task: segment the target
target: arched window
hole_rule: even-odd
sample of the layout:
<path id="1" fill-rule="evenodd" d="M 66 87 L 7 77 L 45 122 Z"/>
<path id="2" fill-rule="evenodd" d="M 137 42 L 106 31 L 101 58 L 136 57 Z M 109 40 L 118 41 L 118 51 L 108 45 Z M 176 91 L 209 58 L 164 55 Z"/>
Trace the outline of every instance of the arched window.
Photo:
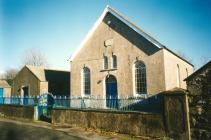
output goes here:
<path id="1" fill-rule="evenodd" d="M 84 95 L 90 95 L 91 93 L 91 86 L 90 73 L 90 69 L 86 67 L 84 67 L 83 70 L 83 91 Z"/>
<path id="2" fill-rule="evenodd" d="M 108 69 L 108 57 L 106 56 L 104 56 L 104 69 Z"/>
<path id="3" fill-rule="evenodd" d="M 117 68 L 117 56 L 116 55 L 112 55 L 112 66 L 113 68 Z"/>
<path id="4" fill-rule="evenodd" d="M 135 64 L 135 88 L 136 94 L 146 94 L 147 92 L 146 76 L 146 68 L 144 63 L 140 61 L 137 61 Z"/>
<path id="5" fill-rule="evenodd" d="M 180 68 L 178 64 L 177 65 L 177 87 L 180 87 Z"/>

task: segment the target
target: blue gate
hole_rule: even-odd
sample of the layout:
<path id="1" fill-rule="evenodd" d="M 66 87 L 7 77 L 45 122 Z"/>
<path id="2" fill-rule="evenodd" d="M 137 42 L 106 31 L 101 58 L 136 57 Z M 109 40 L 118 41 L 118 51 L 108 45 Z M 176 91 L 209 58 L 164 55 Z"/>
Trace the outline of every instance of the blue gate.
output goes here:
<path id="1" fill-rule="evenodd" d="M 54 104 L 54 99 L 52 94 L 47 93 L 42 95 L 41 95 L 38 101 L 38 119 L 44 121 L 51 122 L 51 111 Z"/>
<path id="2" fill-rule="evenodd" d="M 3 104 L 4 101 L 3 96 L 3 92 L 4 92 L 3 88 L 0 88 L 0 104 Z"/>

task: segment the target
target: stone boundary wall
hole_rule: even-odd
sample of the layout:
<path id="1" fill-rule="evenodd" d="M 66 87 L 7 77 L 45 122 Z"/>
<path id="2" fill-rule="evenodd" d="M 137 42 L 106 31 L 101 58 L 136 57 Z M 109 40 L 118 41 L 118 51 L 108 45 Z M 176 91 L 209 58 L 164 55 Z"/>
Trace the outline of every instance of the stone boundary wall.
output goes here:
<path id="1" fill-rule="evenodd" d="M 163 137 L 169 137 L 174 139 L 183 140 L 190 140 L 190 132 L 188 114 L 187 98 L 185 90 L 179 90 L 177 89 L 172 91 L 168 91 L 158 94 L 156 98 L 159 98 L 160 104 L 156 103 L 154 104 L 154 108 L 160 109 L 157 113 L 147 112 L 128 112 L 105 110 L 81 109 L 64 109 L 54 108 L 51 113 L 52 113 L 52 123 L 59 125 L 66 125 L 83 127 L 88 128 L 99 129 L 107 131 L 128 134 L 138 136 Z M 150 110 L 153 108 L 153 104 L 150 104 L 151 107 Z M 161 108 L 156 108 L 159 104 Z M 141 105 L 140 108 L 144 109 Z"/>
<path id="2" fill-rule="evenodd" d="M 34 120 L 35 118 L 34 119 L 35 115 L 35 111 L 34 106 L 28 106 L 12 105 L 0 105 L 0 113 L 5 116 L 8 117 L 17 118 L 21 118 L 25 119 Z"/>
<path id="3" fill-rule="evenodd" d="M 153 113 L 130 112 L 111 111 L 105 110 L 98 111 L 96 110 L 91 110 L 63 109 L 53 109 L 52 112 L 52 123 L 55 124 L 66 125 L 83 127 L 87 128 L 100 129 L 106 131 L 116 132 L 138 136 L 142 135 L 143 136 L 160 137 L 165 136 L 165 132 L 164 123 L 162 115 Z"/>

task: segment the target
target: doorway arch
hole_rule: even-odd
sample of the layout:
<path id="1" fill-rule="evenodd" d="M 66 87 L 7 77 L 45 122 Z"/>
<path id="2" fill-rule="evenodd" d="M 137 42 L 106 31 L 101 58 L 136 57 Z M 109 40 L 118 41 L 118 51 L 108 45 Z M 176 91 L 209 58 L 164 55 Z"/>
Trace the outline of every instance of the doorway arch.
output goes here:
<path id="1" fill-rule="evenodd" d="M 117 82 L 116 77 L 112 75 L 108 75 L 106 78 L 105 82 L 106 86 L 106 107 L 111 108 L 118 108 L 118 97 Z"/>

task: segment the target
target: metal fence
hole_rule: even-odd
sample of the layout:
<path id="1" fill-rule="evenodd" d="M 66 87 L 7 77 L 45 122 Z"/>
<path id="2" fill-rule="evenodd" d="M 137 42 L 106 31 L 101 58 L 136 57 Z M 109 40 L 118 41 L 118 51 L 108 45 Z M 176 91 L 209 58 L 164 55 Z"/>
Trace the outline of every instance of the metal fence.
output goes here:
<path id="1" fill-rule="evenodd" d="M 154 110 L 156 112 L 162 109 L 161 103 L 161 99 L 156 97 L 128 97 L 115 98 L 111 98 L 93 97 L 95 96 L 87 97 L 80 97 L 58 96 L 54 96 L 54 103 L 53 107 L 56 108 L 64 108 L 69 109 L 67 108 L 84 109 L 107 109 L 111 110 L 132 111 L 149 111 L 150 109 L 150 112 Z M 33 106 L 38 105 L 39 101 L 39 96 L 29 97 L 24 97 L 26 98 L 14 96 L 12 97 L 1 97 L 0 100 L 0 104 L 4 104 L 23 105 L 31 105 Z"/>
<path id="2" fill-rule="evenodd" d="M 86 98 L 79 97 L 75 97 L 67 98 L 69 97 L 64 98 L 62 97 L 58 97 L 60 98 L 55 98 L 55 100 L 54 107 L 59 108 L 74 108 L 87 109 L 85 108 L 92 109 L 104 109 L 121 110 L 130 111 L 135 109 L 138 104 L 144 104 L 144 98 L 118 98 L 120 99 L 114 98 L 108 98 L 92 97 L 84 97 Z"/>
<path id="3" fill-rule="evenodd" d="M 34 106 L 38 104 L 38 102 L 39 96 L 29 97 L 28 97 L 13 96 L 9 97 L 0 97 L 0 104 L 6 104 L 17 105 L 21 105 Z"/>

